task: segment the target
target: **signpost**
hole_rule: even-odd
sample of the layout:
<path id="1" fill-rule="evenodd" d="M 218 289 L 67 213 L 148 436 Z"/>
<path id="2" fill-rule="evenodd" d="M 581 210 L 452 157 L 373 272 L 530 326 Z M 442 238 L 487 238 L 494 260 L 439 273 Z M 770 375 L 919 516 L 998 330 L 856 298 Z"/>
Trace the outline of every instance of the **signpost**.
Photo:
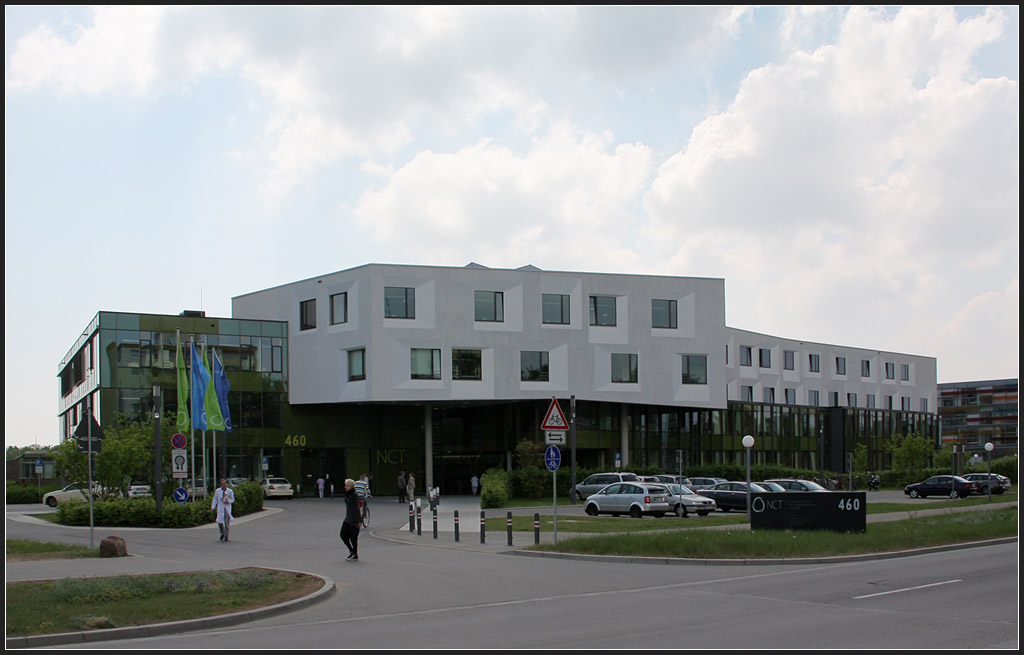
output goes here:
<path id="1" fill-rule="evenodd" d="M 553 474 L 552 484 L 553 488 L 553 522 L 554 542 L 557 544 L 557 471 L 560 465 L 561 458 L 561 454 L 557 446 L 549 445 L 545 453 L 545 462 L 546 466 Z"/>
<path id="2" fill-rule="evenodd" d="M 176 449 L 178 448 L 172 450 L 171 458 L 172 466 L 172 478 L 179 479 L 183 479 L 187 477 L 188 473 L 188 464 L 187 451 L 184 449 Z"/>
<path id="3" fill-rule="evenodd" d="M 174 501 L 178 503 L 183 503 L 187 501 L 189 496 L 187 489 L 180 487 L 173 490 L 172 495 Z"/>

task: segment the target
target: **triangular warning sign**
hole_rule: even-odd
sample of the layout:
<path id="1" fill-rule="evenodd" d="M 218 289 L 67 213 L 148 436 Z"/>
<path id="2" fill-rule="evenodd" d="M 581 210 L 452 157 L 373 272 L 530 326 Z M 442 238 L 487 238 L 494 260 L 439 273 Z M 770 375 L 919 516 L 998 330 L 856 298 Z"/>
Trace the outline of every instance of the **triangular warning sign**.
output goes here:
<path id="1" fill-rule="evenodd" d="M 569 430 L 569 425 L 558 403 L 556 398 L 553 397 L 550 405 L 544 418 L 540 429 L 545 430 Z"/>

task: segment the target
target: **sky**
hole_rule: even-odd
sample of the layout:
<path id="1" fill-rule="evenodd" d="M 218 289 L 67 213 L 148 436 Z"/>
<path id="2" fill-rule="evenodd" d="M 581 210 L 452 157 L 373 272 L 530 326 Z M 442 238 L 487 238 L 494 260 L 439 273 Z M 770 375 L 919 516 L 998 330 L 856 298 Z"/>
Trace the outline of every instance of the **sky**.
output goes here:
<path id="1" fill-rule="evenodd" d="M 472 261 L 491 267 L 725 278 L 727 326 L 788 338 L 936 357 L 939 382 L 1019 377 L 1019 7 L 110 7 L 5 7 L 5 424 L 7 445 L 57 443 L 58 364 L 98 311 L 176 314 L 187 308 L 230 317 L 233 296 L 370 263 L 463 266 Z"/>

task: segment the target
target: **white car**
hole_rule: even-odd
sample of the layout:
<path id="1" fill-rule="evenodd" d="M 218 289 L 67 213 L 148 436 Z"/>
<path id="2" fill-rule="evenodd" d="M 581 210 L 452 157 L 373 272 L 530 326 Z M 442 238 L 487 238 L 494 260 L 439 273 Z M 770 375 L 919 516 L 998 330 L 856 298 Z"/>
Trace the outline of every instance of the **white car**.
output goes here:
<path id="1" fill-rule="evenodd" d="M 42 501 L 50 507 L 55 508 L 59 503 L 69 501 L 80 501 L 84 502 L 88 500 L 87 493 L 88 483 L 71 483 L 63 489 L 50 492 L 43 496 Z M 99 499 L 99 488 L 94 482 L 94 498 Z"/>
<path id="2" fill-rule="evenodd" d="M 662 484 L 638 482 L 624 482 L 609 484 L 598 492 L 587 497 L 585 504 L 585 511 L 590 517 L 604 513 L 616 516 L 627 514 L 634 518 L 640 518 L 645 515 L 662 516 L 672 510 L 668 501 L 668 489 Z"/>
<path id="3" fill-rule="evenodd" d="M 278 497 L 293 498 L 294 494 L 294 490 L 291 484 L 285 478 L 265 478 L 261 483 L 265 499 Z"/>
<path id="4" fill-rule="evenodd" d="M 680 517 L 686 517 L 690 514 L 696 513 L 700 516 L 706 516 L 715 511 L 717 507 L 714 500 L 697 494 L 686 486 L 675 484 L 666 484 L 670 493 L 668 501 L 676 515 Z"/>
<path id="5" fill-rule="evenodd" d="M 152 491 L 149 482 L 135 480 L 128 485 L 127 496 L 131 498 L 152 497 Z"/>

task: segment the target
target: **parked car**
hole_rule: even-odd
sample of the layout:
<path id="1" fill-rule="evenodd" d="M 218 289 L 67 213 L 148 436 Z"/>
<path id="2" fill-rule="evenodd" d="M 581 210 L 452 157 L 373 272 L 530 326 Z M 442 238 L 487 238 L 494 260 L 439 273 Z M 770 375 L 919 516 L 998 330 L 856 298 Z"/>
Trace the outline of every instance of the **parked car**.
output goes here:
<path id="1" fill-rule="evenodd" d="M 938 475 L 929 478 L 922 482 L 908 485 L 904 488 L 904 493 L 913 498 L 942 495 L 952 498 L 965 497 L 972 493 L 976 493 L 978 486 L 977 482 L 970 481 L 958 476 L 944 475 Z"/>
<path id="2" fill-rule="evenodd" d="M 228 479 L 228 483 L 230 487 L 234 487 L 239 484 L 252 481 L 248 478 L 242 477 L 233 477 Z M 219 486 L 219 481 L 215 481 L 215 486 Z"/>
<path id="3" fill-rule="evenodd" d="M 635 518 L 639 518 L 645 515 L 663 516 L 672 509 L 669 503 L 669 491 L 664 485 L 637 481 L 613 483 L 606 486 L 598 492 L 587 497 L 585 503 L 585 512 L 592 517 L 604 513 L 616 516 L 626 513 Z"/>
<path id="4" fill-rule="evenodd" d="M 61 489 L 44 494 L 42 501 L 50 507 L 55 508 L 59 503 L 69 501 L 80 501 L 84 502 L 88 500 L 87 491 L 88 487 L 88 483 L 72 483 Z M 94 483 L 94 491 L 93 498 L 98 499 L 100 495 L 98 486 Z"/>
<path id="5" fill-rule="evenodd" d="M 1001 494 L 1010 489 L 1012 485 L 1011 480 L 1004 476 L 998 474 L 978 473 L 972 473 L 961 476 L 966 480 L 975 482 L 978 486 L 977 494 L 987 495 L 989 486 L 991 486 L 991 492 L 994 494 Z"/>
<path id="6" fill-rule="evenodd" d="M 727 480 L 723 478 L 713 477 L 691 477 L 690 480 L 689 488 L 695 491 L 708 488 L 723 482 L 727 482 Z"/>
<path id="7" fill-rule="evenodd" d="M 764 481 L 767 483 L 772 483 L 784 487 L 787 491 L 810 492 L 827 492 L 827 489 L 815 482 L 801 479 L 788 478 L 786 479 L 773 479 Z"/>
<path id="8" fill-rule="evenodd" d="M 147 481 L 135 480 L 129 483 L 127 490 L 127 497 L 131 498 L 144 497 L 152 497 L 152 490 L 150 485 Z"/>
<path id="9" fill-rule="evenodd" d="M 207 485 L 203 480 L 196 480 L 193 488 L 193 480 L 186 480 L 184 487 L 188 492 L 190 498 L 206 498 L 208 494 Z"/>
<path id="10" fill-rule="evenodd" d="M 718 483 L 708 488 L 696 491 L 700 495 L 710 498 L 715 501 L 717 507 L 726 513 L 731 510 L 746 511 L 747 486 L 745 482 L 733 482 L 727 481 Z M 751 482 L 750 489 L 751 493 L 761 493 L 767 491 L 762 487 Z"/>
<path id="11" fill-rule="evenodd" d="M 686 486 L 678 484 L 671 483 L 666 485 L 669 491 L 669 505 L 677 516 L 685 517 L 694 512 L 700 516 L 706 516 L 716 510 L 716 504 L 714 500 L 697 494 Z"/>
<path id="12" fill-rule="evenodd" d="M 669 474 L 655 474 L 657 475 L 645 476 L 640 476 L 641 481 L 689 486 L 690 481 L 688 477 Z"/>
<path id="13" fill-rule="evenodd" d="M 759 481 L 755 483 L 763 489 L 768 492 L 788 492 L 788 489 L 782 485 L 772 481 Z"/>
<path id="14" fill-rule="evenodd" d="M 285 478 L 267 478 L 261 481 L 261 486 L 266 499 L 278 497 L 282 497 L 291 499 L 294 495 L 294 490 L 291 484 Z"/>
<path id="15" fill-rule="evenodd" d="M 601 473 L 591 475 L 582 482 L 576 485 L 576 499 L 581 501 L 591 495 L 596 493 L 608 485 L 617 482 L 639 482 L 639 477 L 632 473 Z"/>

